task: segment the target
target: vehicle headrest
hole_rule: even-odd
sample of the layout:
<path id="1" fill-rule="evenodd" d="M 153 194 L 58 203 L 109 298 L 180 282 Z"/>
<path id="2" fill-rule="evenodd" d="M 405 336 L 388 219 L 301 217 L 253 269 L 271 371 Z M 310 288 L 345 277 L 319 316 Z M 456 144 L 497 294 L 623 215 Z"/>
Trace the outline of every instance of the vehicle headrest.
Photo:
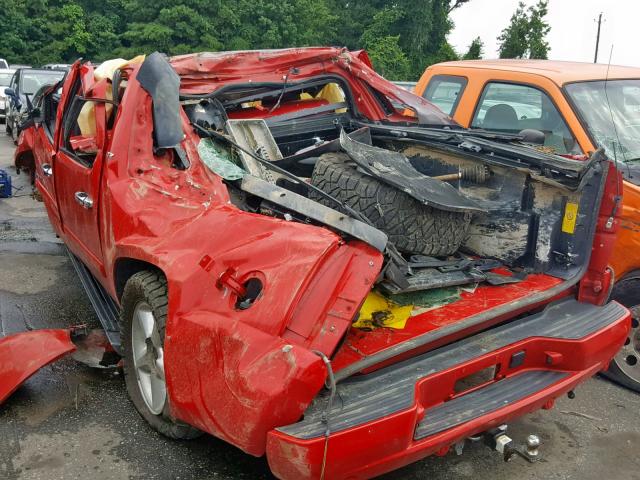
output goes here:
<path id="1" fill-rule="evenodd" d="M 505 130 L 518 131 L 518 117 L 514 108 L 507 104 L 499 104 L 491 106 L 487 111 L 483 123 L 483 128 L 489 130 Z"/>
<path id="2" fill-rule="evenodd" d="M 29 94 L 33 94 L 34 93 L 39 89 L 40 85 L 37 80 L 30 78 L 24 78 L 22 87 L 24 92 Z"/>

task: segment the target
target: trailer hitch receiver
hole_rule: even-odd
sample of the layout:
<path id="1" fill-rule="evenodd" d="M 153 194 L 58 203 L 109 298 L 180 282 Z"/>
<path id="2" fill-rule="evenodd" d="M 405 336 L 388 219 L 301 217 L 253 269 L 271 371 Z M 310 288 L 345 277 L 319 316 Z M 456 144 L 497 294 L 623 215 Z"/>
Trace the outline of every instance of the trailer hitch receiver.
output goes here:
<path id="1" fill-rule="evenodd" d="M 507 426 L 503 425 L 495 429 L 485 432 L 484 437 L 485 443 L 491 448 L 502 454 L 505 462 L 510 461 L 514 456 L 518 456 L 532 463 L 538 461 L 540 457 L 539 449 L 541 444 L 540 438 L 535 433 L 528 436 L 524 444 L 518 443 L 506 434 Z"/>

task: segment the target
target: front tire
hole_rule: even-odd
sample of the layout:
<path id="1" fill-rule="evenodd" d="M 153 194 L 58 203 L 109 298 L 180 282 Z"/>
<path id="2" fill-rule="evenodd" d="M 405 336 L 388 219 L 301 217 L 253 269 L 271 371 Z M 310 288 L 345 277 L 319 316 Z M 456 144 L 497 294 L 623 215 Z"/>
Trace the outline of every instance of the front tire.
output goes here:
<path id="1" fill-rule="evenodd" d="M 611 299 L 617 301 L 628 308 L 632 312 L 631 328 L 629 335 L 624 345 L 612 361 L 609 368 L 605 374 L 610 379 L 636 392 L 640 392 L 640 272 L 635 272 L 616 283 L 612 291 Z"/>
<path id="2" fill-rule="evenodd" d="M 156 430 L 166 436 L 176 439 L 190 439 L 201 435 L 200 431 L 171 417 L 164 372 L 164 342 L 168 302 L 166 278 L 160 273 L 151 271 L 144 271 L 135 274 L 127 281 L 121 301 L 121 321 L 122 343 L 124 351 L 124 372 L 125 382 L 130 399 L 141 416 Z"/>

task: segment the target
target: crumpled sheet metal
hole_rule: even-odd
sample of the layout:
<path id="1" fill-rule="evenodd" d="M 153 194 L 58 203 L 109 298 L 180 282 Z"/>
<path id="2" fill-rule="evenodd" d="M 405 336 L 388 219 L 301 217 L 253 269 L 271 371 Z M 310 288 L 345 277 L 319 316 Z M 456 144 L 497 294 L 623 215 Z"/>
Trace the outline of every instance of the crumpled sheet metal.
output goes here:
<path id="1" fill-rule="evenodd" d="M 0 404 L 4 402 L 19 386 L 41 368 L 75 350 L 76 346 L 71 340 L 70 331 L 66 329 L 44 329 L 15 334 L 0 338 Z"/>
<path id="2" fill-rule="evenodd" d="M 340 144 L 342 148 L 356 164 L 368 174 L 404 192 L 424 204 L 438 209 L 456 212 L 484 212 L 485 210 L 472 200 L 464 195 L 451 185 L 447 183 L 424 175 L 417 171 L 403 154 L 396 152 L 361 143 L 350 138 L 343 129 L 340 135 Z"/>

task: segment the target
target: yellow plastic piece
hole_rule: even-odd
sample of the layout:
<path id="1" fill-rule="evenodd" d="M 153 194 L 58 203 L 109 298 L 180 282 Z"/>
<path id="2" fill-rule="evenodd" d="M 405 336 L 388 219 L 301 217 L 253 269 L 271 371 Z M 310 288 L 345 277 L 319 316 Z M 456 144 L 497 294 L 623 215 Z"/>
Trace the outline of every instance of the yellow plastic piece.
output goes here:
<path id="1" fill-rule="evenodd" d="M 86 102 L 83 106 L 77 120 L 80 131 L 82 136 L 91 137 L 97 136 L 96 135 L 95 102 Z"/>
<path id="2" fill-rule="evenodd" d="M 344 93 L 340 87 L 335 83 L 329 83 L 322 88 L 315 97 L 306 92 L 301 93 L 299 98 L 302 100 L 323 99 L 328 101 L 330 105 L 336 103 L 341 103 L 345 102 L 345 97 Z M 336 109 L 336 113 L 344 113 L 348 110 L 346 108 Z"/>
<path id="3" fill-rule="evenodd" d="M 325 85 L 322 89 L 316 96 L 317 99 L 324 99 L 326 100 L 330 103 L 328 104 L 341 103 L 345 101 L 345 96 L 341 88 L 335 83 L 330 83 Z M 344 113 L 348 110 L 345 108 L 340 109 L 336 109 L 336 113 Z"/>
<path id="4" fill-rule="evenodd" d="M 96 82 L 106 79 L 112 79 L 115 71 L 128 65 L 141 63 L 145 60 L 145 55 L 139 55 L 130 60 L 119 58 L 108 60 L 99 65 L 94 71 L 94 78 Z M 82 136 L 96 136 L 95 102 L 86 102 L 81 110 L 78 119 L 78 125 Z M 112 86 L 109 84 L 106 89 L 106 100 L 113 100 Z M 107 118 L 109 116 L 113 107 L 111 103 L 106 103 L 105 106 Z"/>
<path id="5" fill-rule="evenodd" d="M 352 326 L 356 328 L 369 330 L 383 327 L 395 329 L 404 329 L 408 318 L 409 318 L 413 309 L 413 305 L 401 306 L 398 305 L 373 290 L 368 295 L 360 311 L 359 319 Z"/>
<path id="6" fill-rule="evenodd" d="M 325 85 L 322 89 L 316 96 L 317 99 L 323 99 L 327 100 L 330 104 L 335 103 L 340 103 L 345 101 L 345 97 L 344 94 L 340 88 L 336 83 L 330 83 Z"/>
<path id="7" fill-rule="evenodd" d="M 569 234 L 574 234 L 578 213 L 578 203 L 567 202 L 563 219 L 562 226 L 562 232 Z"/>

